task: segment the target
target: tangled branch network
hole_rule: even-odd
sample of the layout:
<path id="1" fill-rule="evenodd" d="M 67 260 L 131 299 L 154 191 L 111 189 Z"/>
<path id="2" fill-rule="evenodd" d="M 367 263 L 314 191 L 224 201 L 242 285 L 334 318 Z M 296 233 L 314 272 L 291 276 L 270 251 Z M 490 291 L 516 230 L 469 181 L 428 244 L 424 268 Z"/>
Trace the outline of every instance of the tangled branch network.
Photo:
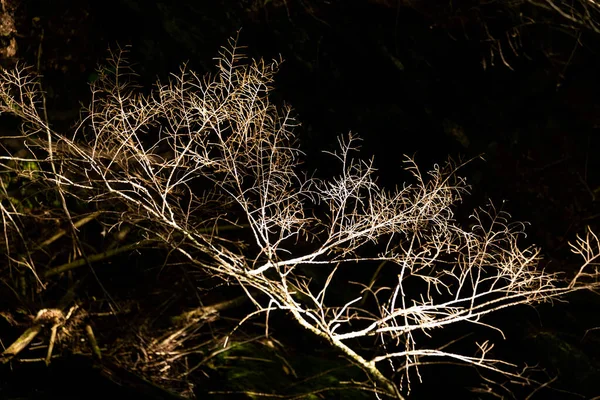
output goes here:
<path id="1" fill-rule="evenodd" d="M 372 389 L 380 396 L 404 397 L 428 358 L 442 358 L 519 378 L 515 366 L 489 356 L 491 342 L 475 343 L 471 353 L 455 352 L 450 344 L 427 347 L 428 340 L 453 324 L 470 324 L 502 331 L 488 322 L 485 316 L 508 307 L 548 300 L 576 290 L 598 288 L 598 271 L 593 269 L 599 253 L 598 240 L 591 232 L 572 246 L 584 259 L 580 273 L 570 282 L 538 268 L 539 249 L 519 247 L 523 225 L 509 222 L 509 216 L 491 206 L 474 212 L 469 230 L 454 220 L 453 208 L 469 187 L 456 173 L 458 166 L 450 161 L 423 174 L 409 157 L 404 162 L 413 179 L 397 190 L 386 190 L 377 183 L 372 162 L 357 158 L 358 139 L 350 135 L 339 139 L 339 148 L 328 155 L 340 168 L 337 176 L 322 180 L 301 172 L 302 155 L 293 132 L 295 123 L 288 108 L 278 109 L 267 99 L 279 62 L 245 61 L 235 39 L 217 57 L 217 75 L 201 77 L 184 68 L 165 85 L 159 83 L 150 94 L 140 94 L 132 82 L 133 73 L 120 52 L 114 55 L 92 86 L 93 100 L 71 135 L 56 133 L 44 118 L 43 96 L 38 81 L 25 67 L 2 71 L 0 79 L 1 112 L 20 116 L 28 155 L 9 154 L 1 159 L 5 168 L 11 168 L 14 161 L 33 160 L 41 166 L 36 176 L 63 195 L 87 202 L 115 219 L 115 225 L 128 224 L 167 244 L 188 259 L 191 264 L 241 286 L 256 306 L 256 315 L 284 309 L 301 326 L 322 339 L 366 372 Z M 219 233 L 218 226 L 224 222 L 248 228 L 245 240 L 233 240 Z M 18 232 L 18 211 L 2 206 L 6 241 L 11 227 Z M 366 276 L 373 278 L 363 285 L 344 281 L 345 275 Z M 331 295 L 332 286 L 346 284 L 345 296 Z M 365 339 L 373 348 L 365 350 Z"/>
<path id="2" fill-rule="evenodd" d="M 600 3 L 596 0 L 580 0 L 568 2 L 567 1 L 543 0 L 530 0 L 526 1 L 539 8 L 558 15 L 565 21 L 567 21 L 566 28 L 569 30 L 576 30 L 580 27 L 591 30 L 596 33 L 600 33 L 599 17 L 600 13 Z"/>

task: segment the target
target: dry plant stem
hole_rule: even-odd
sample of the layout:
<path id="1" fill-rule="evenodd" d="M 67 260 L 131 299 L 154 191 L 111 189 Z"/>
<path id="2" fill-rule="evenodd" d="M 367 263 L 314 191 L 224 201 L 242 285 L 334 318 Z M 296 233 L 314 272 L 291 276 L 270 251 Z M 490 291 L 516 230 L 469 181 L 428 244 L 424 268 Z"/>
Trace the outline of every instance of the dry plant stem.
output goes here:
<path id="1" fill-rule="evenodd" d="M 600 14 L 600 3 L 596 0 L 578 0 L 572 1 L 556 0 L 540 0 L 536 1 L 532 0 L 528 0 L 528 2 L 536 6 L 550 11 L 556 13 L 566 20 L 578 26 L 581 26 L 590 29 L 596 33 L 600 33 L 600 26 L 598 22 Z"/>
<path id="2" fill-rule="evenodd" d="M 99 347 L 92 328 L 88 323 L 85 327 L 85 331 L 89 341 L 93 356 L 98 360 L 102 360 L 102 355 L 100 347 Z"/>
<path id="3" fill-rule="evenodd" d="M 100 253 L 87 256 L 87 259 L 80 259 L 52 268 L 43 273 L 44 278 L 48 278 L 73 269 L 88 265 L 88 263 L 92 263 L 108 259 L 109 258 L 121 253 L 141 248 L 154 241 L 147 240 L 108 250 Z"/>
<path id="4" fill-rule="evenodd" d="M 56 234 L 44 241 L 37 246 L 39 248 L 45 247 L 51 244 L 65 235 L 67 231 L 61 228 Z M 79 228 L 83 226 L 89 222 L 97 218 L 102 212 L 94 212 L 81 219 L 74 223 L 75 228 Z"/>
<path id="5" fill-rule="evenodd" d="M 53 351 L 56 339 L 56 335 L 58 327 L 56 324 L 51 327 L 50 339 L 47 351 L 47 355 L 45 361 L 46 367 L 50 364 Z"/>
<path id="6" fill-rule="evenodd" d="M 29 328 L 14 342 L 4 351 L 0 355 L 0 362 L 4 363 L 8 362 L 17 355 L 29 345 L 42 330 L 42 324 L 35 324 Z"/>

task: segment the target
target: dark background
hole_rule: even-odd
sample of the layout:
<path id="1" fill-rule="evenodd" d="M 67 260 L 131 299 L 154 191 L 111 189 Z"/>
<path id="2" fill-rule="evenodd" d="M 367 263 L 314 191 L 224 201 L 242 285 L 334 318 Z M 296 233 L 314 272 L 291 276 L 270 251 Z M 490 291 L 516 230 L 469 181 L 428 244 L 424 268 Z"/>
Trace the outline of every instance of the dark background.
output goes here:
<path id="1" fill-rule="evenodd" d="M 239 32 L 240 43 L 249 57 L 271 59 L 281 57 L 285 60 L 277 77 L 273 103 L 291 103 L 302 126 L 296 131 L 307 157 L 307 165 L 324 174 L 328 172 L 319 152 L 334 148 L 338 135 L 352 131 L 362 138 L 362 155 L 373 156 L 383 184 L 391 188 L 407 179 L 401 163 L 404 154 L 413 155 L 423 170 L 450 157 L 474 160 L 461 171 L 473 188 L 457 216 L 466 220 L 470 210 L 491 200 L 518 220 L 530 222 L 526 242 L 542 246 L 543 267 L 572 275 L 579 267 L 579 260 L 570 253 L 568 243 L 587 228 L 598 229 L 600 185 L 599 153 L 600 105 L 598 72 L 600 65 L 600 35 L 526 2 L 447 1 L 337 0 L 156 1 L 136 0 L 78 1 L 8 1 L 15 19 L 17 55 L 3 60 L 5 67 L 20 61 L 39 67 L 47 93 L 49 116 L 55 127 L 67 129 L 78 114 L 80 104 L 89 101 L 88 83 L 94 79 L 95 69 L 108 55 L 107 49 L 128 48 L 141 84 L 149 86 L 158 78 L 164 79 L 184 62 L 199 73 L 211 72 L 218 49 Z M 536 364 L 558 378 L 552 386 L 590 398 L 600 394 L 600 331 L 586 331 L 600 326 L 600 300 L 592 294 L 570 296 L 567 304 L 512 311 L 498 316 L 510 339 L 497 345 L 499 354 L 519 364 Z M 425 384 L 415 388 L 414 398 L 427 398 L 429 385 L 467 385 L 462 381 L 453 381 L 453 375 L 424 374 Z M 571 398 L 564 392 L 546 391 L 533 398 Z M 1 129 L 10 131 L 12 122 L 7 121 Z"/>

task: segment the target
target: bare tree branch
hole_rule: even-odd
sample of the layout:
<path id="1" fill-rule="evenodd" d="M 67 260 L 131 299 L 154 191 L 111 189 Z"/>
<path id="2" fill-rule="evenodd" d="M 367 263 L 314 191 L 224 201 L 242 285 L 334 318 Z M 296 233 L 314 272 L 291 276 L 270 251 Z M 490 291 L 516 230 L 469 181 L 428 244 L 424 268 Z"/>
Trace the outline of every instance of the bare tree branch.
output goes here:
<path id="1" fill-rule="evenodd" d="M 32 159 L 41 166 L 36 175 L 45 185 L 54 185 L 75 198 L 120 217 L 116 224 L 128 223 L 150 240 L 159 240 L 214 276 L 240 283 L 260 315 L 279 310 L 287 311 L 296 323 L 322 339 L 367 373 L 373 389 L 401 399 L 410 389 L 411 380 L 428 358 L 444 358 L 525 380 L 512 364 L 488 356 L 493 345 L 489 340 L 476 345 L 473 354 L 456 353 L 451 346 L 429 347 L 427 339 L 453 324 L 472 324 L 503 333 L 485 317 L 504 308 L 550 300 L 577 290 L 598 288 L 598 269 L 591 270 L 600 252 L 597 238 L 592 232 L 573 243 L 573 251 L 584 258 L 580 272 L 569 282 L 539 268 L 539 248 L 519 246 L 519 238 L 524 235 L 524 225 L 510 221 L 510 216 L 492 205 L 473 211 L 471 229 L 466 229 L 454 219 L 453 208 L 469 190 L 466 181 L 456 174 L 461 165 L 448 161 L 423 174 L 411 158 L 404 159 L 413 180 L 394 190 L 383 189 L 377 182 L 373 162 L 358 158 L 359 140 L 351 135 L 339 139 L 338 150 L 327 155 L 339 166 L 339 175 L 326 179 L 313 178 L 301 171 L 302 153 L 293 132 L 295 122 L 288 107 L 280 111 L 267 99 L 279 62 L 245 61 L 235 39 L 217 57 L 217 75 L 201 77 L 183 67 L 167 84 L 158 84 L 148 96 L 138 93 L 123 53 L 115 53 L 92 86 L 93 100 L 73 134 L 67 135 L 52 131 L 42 116 L 38 83 L 29 70 L 22 68 L 0 72 L 0 111 L 20 117 L 24 123 L 23 137 L 30 147 L 30 155 L 1 157 L 5 169 L 16 171 L 14 163 Z M 346 271 L 363 271 L 384 262 L 388 280 L 376 273 L 367 288 L 345 281 Z M 20 235 L 19 210 L 2 202 L 6 247 L 13 238 L 10 229 Z M 216 228 L 222 223 L 247 227 L 248 241 L 232 241 Z M 184 343 L 182 331 L 197 329 L 187 325 L 168 336 L 168 345 Z M 347 299 L 331 296 L 332 283 L 347 285 Z M 383 361 L 410 383 L 403 388 L 395 377 L 385 375 Z M 379 347 L 366 352 L 357 343 L 368 338 L 378 338 Z M 368 306 L 362 301 L 367 289 L 377 306 Z M 64 270 L 67 266 L 46 270 L 45 278 Z"/>

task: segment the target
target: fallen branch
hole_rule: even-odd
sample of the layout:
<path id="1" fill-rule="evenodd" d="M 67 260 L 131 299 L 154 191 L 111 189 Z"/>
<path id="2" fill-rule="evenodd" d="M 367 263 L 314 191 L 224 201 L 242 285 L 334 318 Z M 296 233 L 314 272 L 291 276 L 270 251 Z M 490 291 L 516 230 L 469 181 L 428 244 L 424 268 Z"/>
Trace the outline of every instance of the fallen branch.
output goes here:
<path id="1" fill-rule="evenodd" d="M 104 252 L 88 256 L 87 259 L 83 258 L 58 266 L 47 271 L 43 274 L 44 278 L 48 278 L 55 275 L 86 265 L 90 262 L 90 263 L 104 260 L 121 253 L 132 250 L 138 249 L 150 243 L 156 243 L 152 240 L 144 240 L 128 245 L 113 249 L 104 251 Z"/>

